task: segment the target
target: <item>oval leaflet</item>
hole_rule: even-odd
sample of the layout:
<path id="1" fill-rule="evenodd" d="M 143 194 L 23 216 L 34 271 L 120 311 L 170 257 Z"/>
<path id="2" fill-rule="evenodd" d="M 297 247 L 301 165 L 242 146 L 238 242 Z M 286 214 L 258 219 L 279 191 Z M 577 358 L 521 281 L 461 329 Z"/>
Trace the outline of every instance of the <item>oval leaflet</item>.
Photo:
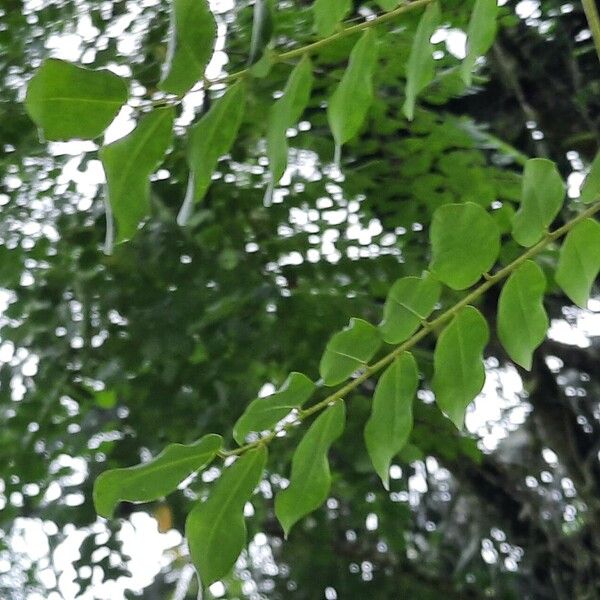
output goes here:
<path id="1" fill-rule="evenodd" d="M 317 508 L 324 502 L 330 489 L 331 477 L 327 454 L 332 443 L 342 434 L 345 423 L 345 409 L 344 402 L 339 400 L 316 418 L 298 445 L 293 457 L 289 486 L 283 490 L 276 496 L 275 505 L 275 511 L 287 537 L 291 528 L 297 521 Z"/>
<path id="2" fill-rule="evenodd" d="M 413 425 L 412 405 L 418 386 L 418 371 L 415 359 L 409 352 L 404 352 L 389 366 L 379 380 L 374 395 L 371 415 L 365 427 L 364 434 L 367 449 L 374 467 L 381 479 L 385 489 L 389 489 L 389 469 L 392 458 L 404 447 L 410 435 Z"/>
<path id="3" fill-rule="evenodd" d="M 475 308 L 468 306 L 459 311 L 439 337 L 434 353 L 434 374 L 432 385 L 438 406 L 452 421 L 459 430 L 463 427 L 466 408 L 482 389 L 485 379 L 485 371 L 483 363 L 483 351 L 489 339 L 489 332 L 486 320 Z"/>
<path id="4" fill-rule="evenodd" d="M 195 443 L 190 445 L 174 444 L 168 445 L 154 460 L 132 467 L 105 471 L 95 480 L 93 496 L 95 508 L 99 515 L 110 518 L 118 501 L 146 502 L 158 499 L 174 491 L 181 482 L 192 473 L 204 467 L 212 461 L 222 446 L 222 439 L 220 435 L 210 434 L 203 437 Z"/>
<path id="5" fill-rule="evenodd" d="M 546 279 L 543 272 L 537 264 L 531 261 L 526 261 L 517 270 L 512 273 L 501 291 L 498 304 L 498 320 L 497 327 L 500 340 L 512 360 L 527 370 L 531 369 L 533 351 L 540 345 L 546 334 L 549 323 L 543 304 L 543 299 L 546 286 Z"/>

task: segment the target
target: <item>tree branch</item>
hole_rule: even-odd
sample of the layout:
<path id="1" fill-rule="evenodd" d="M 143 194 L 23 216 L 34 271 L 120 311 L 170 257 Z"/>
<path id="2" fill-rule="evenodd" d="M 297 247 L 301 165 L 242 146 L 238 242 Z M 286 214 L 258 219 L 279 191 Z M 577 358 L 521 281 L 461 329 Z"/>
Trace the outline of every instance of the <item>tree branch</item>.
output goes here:
<path id="1" fill-rule="evenodd" d="M 249 450 L 270 442 L 282 432 L 286 431 L 316 413 L 320 412 L 345 396 L 367 380 L 390 364 L 393 360 L 403 352 L 411 349 L 431 332 L 452 319 L 460 310 L 481 297 L 489 289 L 507 277 L 521 265 L 541 252 L 548 244 L 561 238 L 579 223 L 600 211 L 600 202 L 597 201 L 580 214 L 549 234 L 510 263 L 485 280 L 482 284 L 430 322 L 425 324 L 410 338 L 372 365 L 367 367 L 363 373 L 328 396 L 307 409 L 299 411 L 297 420 L 287 425 L 281 430 L 277 431 L 273 430 L 263 438 L 230 451 L 222 451 L 218 454 L 224 458 L 229 456 L 240 455 Z"/>

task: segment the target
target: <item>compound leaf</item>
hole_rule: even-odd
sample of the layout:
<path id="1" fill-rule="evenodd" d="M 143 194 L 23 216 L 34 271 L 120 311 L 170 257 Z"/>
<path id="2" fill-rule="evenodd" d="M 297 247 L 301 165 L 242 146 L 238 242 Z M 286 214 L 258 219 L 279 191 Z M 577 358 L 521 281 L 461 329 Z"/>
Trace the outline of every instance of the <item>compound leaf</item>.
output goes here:
<path id="1" fill-rule="evenodd" d="M 540 240 L 560 210 L 564 199 L 565 189 L 562 179 L 554 163 L 546 159 L 534 158 L 527 161 L 525 165 L 523 177 L 521 204 L 514 217 L 512 234 L 514 239 L 521 245 L 527 247 L 532 246 Z"/>
<path id="2" fill-rule="evenodd" d="M 381 338 L 378 329 L 371 324 L 361 319 L 352 318 L 347 327 L 332 336 L 327 345 L 320 362 L 320 374 L 326 386 L 333 386 L 345 380 L 360 367 L 366 365 L 381 346 Z"/>
<path id="3" fill-rule="evenodd" d="M 392 286 L 388 294 L 383 311 L 383 319 L 379 326 L 384 341 L 391 344 L 397 344 L 408 339 L 431 313 L 439 300 L 441 289 L 441 284 L 428 274 L 421 277 L 410 276 L 399 279 Z"/>
<path id="4" fill-rule="evenodd" d="M 543 299 L 546 286 L 546 279 L 543 272 L 537 264 L 531 261 L 526 261 L 516 270 L 512 273 L 503 287 L 499 297 L 497 326 L 499 339 L 512 360 L 527 370 L 531 369 L 533 351 L 538 347 L 545 337 L 549 325 L 547 315 L 543 305 Z"/>
<path id="5" fill-rule="evenodd" d="M 246 543 L 246 526 L 244 518 L 244 507 L 261 479 L 267 458 L 267 449 L 263 446 L 246 452 L 232 465 L 225 469 L 215 485 L 206 501 L 197 504 L 187 517 L 185 531 L 193 564 L 196 566 L 203 586 L 209 586 L 229 573 Z"/>
<path id="6" fill-rule="evenodd" d="M 406 72 L 407 79 L 405 92 L 406 96 L 403 111 L 408 120 L 413 120 L 415 103 L 420 92 L 433 80 L 435 71 L 433 53 L 433 47 L 430 40 L 440 23 L 441 15 L 439 6 L 436 1 L 427 6 L 419 22 L 413 41 Z"/>
<path id="7" fill-rule="evenodd" d="M 278 494 L 275 501 L 275 513 L 283 528 L 286 536 L 294 524 L 302 518 L 317 508 L 326 500 L 331 484 L 331 477 L 327 454 L 332 443 L 342 434 L 345 423 L 345 407 L 343 401 L 339 400 L 333 405 L 326 409 L 313 423 L 300 442 L 293 456 L 290 481 L 289 486 Z"/>
<path id="8" fill-rule="evenodd" d="M 471 286 L 479 280 L 482 274 L 487 272 L 494 264 L 500 251 L 500 235 L 498 227 L 490 214 L 478 204 L 468 202 L 460 204 L 447 204 L 440 207 L 434 213 L 431 226 L 430 235 L 432 250 L 431 272 L 451 288 L 461 290 Z"/>
<path id="9" fill-rule="evenodd" d="M 128 90 L 125 80 L 108 70 L 90 70 L 59 59 L 46 59 L 28 84 L 25 104 L 27 112 L 48 140 L 89 139 L 96 138 L 108 127 L 128 98 Z"/>
<path id="10" fill-rule="evenodd" d="M 174 108 L 161 108 L 155 110 L 141 120 L 133 131 L 125 137 L 102 148 L 99 153 L 106 174 L 109 202 L 118 227 L 118 242 L 131 238 L 135 233 L 140 222 L 149 213 L 150 203 L 150 176 L 162 161 L 165 153 L 171 144 L 174 113 Z"/>
<path id="11" fill-rule="evenodd" d="M 468 305 L 456 315 L 439 337 L 434 353 L 434 374 L 432 385 L 438 406 L 452 421 L 459 430 L 463 427 L 466 408 L 482 389 L 485 379 L 485 371 L 483 363 L 483 351 L 489 339 L 489 333 L 486 319 L 474 308 Z"/>
<path id="12" fill-rule="evenodd" d="M 582 308 L 586 308 L 592 286 L 600 270 L 600 224 L 592 219 L 586 219 L 574 227 L 568 234 L 563 243 L 560 251 L 558 264 L 556 272 L 556 281 L 568 297 L 576 304 Z"/>
<path id="13" fill-rule="evenodd" d="M 171 8 L 169 42 L 166 62 L 163 66 L 159 88 L 164 91 L 181 97 L 188 91 L 203 77 L 206 67 L 212 56 L 216 37 L 216 23 L 207 0 L 173 0 Z"/>
<path id="14" fill-rule="evenodd" d="M 299 408 L 310 398 L 314 391 L 316 385 L 302 373 L 292 372 L 278 391 L 266 397 L 259 397 L 251 402 L 236 423 L 233 430 L 234 439 L 242 445 L 250 432 L 259 432 L 271 429 L 288 414 L 291 410 Z"/>
<path id="15" fill-rule="evenodd" d="M 409 352 L 403 352 L 387 369 L 379 380 L 374 395 L 371 415 L 365 427 L 364 435 L 367 449 L 374 467 L 381 479 L 386 490 L 389 489 L 389 469 L 392 458 L 402 449 L 408 440 L 413 426 L 412 404 L 418 385 L 418 371 L 415 359 Z"/>
<path id="16" fill-rule="evenodd" d="M 174 491 L 180 483 L 192 473 L 204 467 L 212 461 L 222 446 L 222 437 L 210 433 L 191 445 L 170 444 L 157 456 L 149 462 L 132 467 L 105 471 L 95 480 L 93 496 L 95 508 L 98 514 L 109 519 L 112 515 L 115 507 L 120 501 L 137 502 L 148 502 L 162 497 Z"/>

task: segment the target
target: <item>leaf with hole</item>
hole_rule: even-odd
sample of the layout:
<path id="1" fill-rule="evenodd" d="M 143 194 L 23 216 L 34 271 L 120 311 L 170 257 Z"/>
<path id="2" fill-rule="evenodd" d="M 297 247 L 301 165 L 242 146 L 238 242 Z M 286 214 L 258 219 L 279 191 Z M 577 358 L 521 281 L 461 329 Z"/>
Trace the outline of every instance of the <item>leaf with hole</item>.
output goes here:
<path id="1" fill-rule="evenodd" d="M 107 518 L 111 517 L 117 504 L 121 501 L 136 502 L 147 502 L 156 500 L 174 491 L 181 482 L 194 472 L 204 467 L 212 461 L 222 446 L 222 437 L 210 433 L 191 445 L 170 444 L 160 454 L 150 461 L 133 467 L 109 470 L 102 473 L 96 480 L 94 484 L 93 499 L 96 510 L 99 515 Z"/>
<path id="2" fill-rule="evenodd" d="M 233 437 L 240 445 L 244 443 L 248 435 L 253 432 L 258 433 L 272 428 L 294 409 L 298 409 L 310 398 L 314 391 L 316 385 L 302 373 L 292 372 L 278 391 L 268 396 L 257 398 L 251 402 L 236 423 L 233 430 Z"/>
<path id="3" fill-rule="evenodd" d="M 326 37 L 332 34 L 341 22 L 351 10 L 352 4 L 351 0 L 315 0 L 312 7 L 314 18 L 315 29 L 320 37 Z"/>
<path id="4" fill-rule="evenodd" d="M 166 61 L 163 66 L 159 88 L 164 91 L 181 97 L 187 92 L 202 78 L 213 53 L 217 32 L 215 20 L 207 0 L 173 0 L 171 4 L 169 41 Z"/>
<path id="5" fill-rule="evenodd" d="M 499 297 L 497 323 L 498 337 L 512 360 L 527 370 L 531 369 L 533 351 L 539 346 L 544 339 L 549 325 L 548 318 L 543 305 L 543 299 L 546 287 L 546 277 L 538 265 L 532 261 L 526 261 L 513 272 L 504 285 Z"/>
<path id="6" fill-rule="evenodd" d="M 433 80 L 435 72 L 435 62 L 433 56 L 433 46 L 430 41 L 432 36 L 439 26 L 441 18 L 440 8 L 436 1 L 428 5 L 419 22 L 413 41 L 407 66 L 406 75 L 405 101 L 403 111 L 409 121 L 414 118 L 414 110 L 417 97 Z"/>
<path id="7" fill-rule="evenodd" d="M 462 63 L 461 70 L 462 78 L 466 85 L 471 85 L 472 79 L 472 72 L 478 57 L 485 55 L 491 47 L 496 36 L 497 26 L 497 15 L 498 11 L 497 0 L 476 0 L 469 23 L 467 34 L 466 55 Z"/>
<path id="8" fill-rule="evenodd" d="M 364 122 L 368 111 L 373 99 L 373 85 L 372 80 L 377 58 L 377 40 L 373 29 L 366 30 L 353 48 L 350 55 L 348 66 L 341 80 L 328 102 L 327 113 L 328 120 L 336 145 L 337 150 L 356 135 Z"/>
<path id="9" fill-rule="evenodd" d="M 278 493 L 275 500 L 275 513 L 284 530 L 286 537 L 294 524 L 308 514 L 316 509 L 326 500 L 331 484 L 331 477 L 328 459 L 329 448 L 336 439 L 340 437 L 344 429 L 345 421 L 345 407 L 342 400 L 338 400 L 335 404 L 326 409 L 312 424 L 298 445 L 292 460 L 290 483 L 288 487 Z"/>
<path id="10" fill-rule="evenodd" d="M 108 200 L 117 225 L 118 234 L 117 239 L 121 241 L 131 238 L 135 233 L 140 222 L 150 213 L 150 176 L 161 163 L 172 141 L 174 112 L 174 108 L 160 108 L 143 117 L 132 132 L 123 138 L 102 148 L 99 153 L 107 179 Z"/>
<path id="11" fill-rule="evenodd" d="M 46 59 L 31 80 L 27 88 L 25 107 L 31 118 L 42 131 L 45 138 L 49 140 L 92 139 L 98 137 L 108 127 L 128 98 L 128 89 L 126 83 L 122 78 L 107 70 L 90 70 L 59 59 Z"/>
<path id="12" fill-rule="evenodd" d="M 408 440 L 413 426 L 412 404 L 418 387 L 418 371 L 415 359 L 409 352 L 403 352 L 386 370 L 379 380 L 374 395 L 371 415 L 365 427 L 364 435 L 367 449 L 375 470 L 381 479 L 385 489 L 389 490 L 389 469 L 392 458 L 404 447 Z"/>
<path id="13" fill-rule="evenodd" d="M 483 351 L 489 339 L 489 333 L 486 320 L 475 308 L 468 306 L 459 311 L 440 335 L 434 353 L 434 374 L 432 385 L 438 406 L 452 421 L 459 430 L 463 427 L 466 408 L 482 389 L 485 379 L 485 371 L 483 363 Z"/>
<path id="14" fill-rule="evenodd" d="M 384 341 L 391 344 L 397 344 L 406 340 L 411 336 L 431 313 L 439 300 L 441 292 L 441 284 L 427 273 L 421 277 L 410 276 L 399 279 L 392 286 L 388 294 L 383 311 L 383 319 L 379 326 Z"/>
<path id="15" fill-rule="evenodd" d="M 377 328 L 371 324 L 361 319 L 351 318 L 348 326 L 341 331 L 333 335 L 329 341 L 320 362 L 320 374 L 326 386 L 332 386 L 338 384 L 350 377 L 357 369 L 367 364 L 381 346 L 381 337 Z"/>
<path id="16" fill-rule="evenodd" d="M 586 308 L 592 286 L 597 277 L 600 270 L 600 224 L 592 219 L 585 219 L 574 227 L 568 234 L 561 247 L 556 273 L 556 282 L 570 299 L 580 307 Z"/>
<path id="17" fill-rule="evenodd" d="M 270 114 L 267 135 L 267 153 L 273 184 L 278 183 L 284 173 L 287 166 L 288 158 L 287 129 L 293 126 L 301 116 L 308 103 L 313 80 L 311 60 L 305 56 L 293 70 L 288 80 L 283 94 L 272 107 Z"/>
<path id="18" fill-rule="evenodd" d="M 598 152 L 591 165 L 581 189 L 580 201 L 585 204 L 591 203 L 600 199 L 600 152 Z"/>
<path id="19" fill-rule="evenodd" d="M 230 466 L 225 468 L 211 490 L 207 500 L 196 505 L 187 517 L 185 531 L 193 564 L 197 569 L 202 584 L 207 587 L 227 575 L 233 567 L 246 543 L 247 532 L 244 516 L 244 507 L 251 497 L 254 490 L 260 483 L 267 459 L 267 449 L 263 446 L 246 452 Z"/>
<path id="20" fill-rule="evenodd" d="M 536 158 L 527 160 L 524 169 L 520 207 L 514 217 L 512 234 L 517 243 L 525 247 L 531 247 L 541 239 L 560 210 L 562 206 L 565 193 L 565 186 L 555 164 L 547 159 Z"/>
<path id="21" fill-rule="evenodd" d="M 431 272 L 445 284 L 456 290 L 461 290 L 469 287 L 477 282 L 483 274 L 489 271 L 496 261 L 500 250 L 500 232 L 492 216 L 478 204 L 468 202 L 460 204 L 446 204 L 437 209 L 433 216 L 430 233 L 430 238 L 432 249 Z"/>

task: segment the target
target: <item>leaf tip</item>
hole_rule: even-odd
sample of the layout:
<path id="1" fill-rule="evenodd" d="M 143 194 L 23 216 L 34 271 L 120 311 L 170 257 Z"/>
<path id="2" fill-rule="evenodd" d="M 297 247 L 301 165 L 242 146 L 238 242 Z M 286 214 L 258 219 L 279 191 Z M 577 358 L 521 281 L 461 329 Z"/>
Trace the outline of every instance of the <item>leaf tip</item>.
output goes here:
<path id="1" fill-rule="evenodd" d="M 95 480 L 93 488 L 93 503 L 97 514 L 106 519 L 111 519 L 118 500 L 112 495 L 106 487 L 110 484 L 105 481 L 110 474 L 110 470 L 101 474 Z"/>
<path id="2" fill-rule="evenodd" d="M 389 472 L 386 472 L 386 475 L 380 474 L 380 476 L 384 489 L 388 492 L 390 491 L 389 476 Z"/>

